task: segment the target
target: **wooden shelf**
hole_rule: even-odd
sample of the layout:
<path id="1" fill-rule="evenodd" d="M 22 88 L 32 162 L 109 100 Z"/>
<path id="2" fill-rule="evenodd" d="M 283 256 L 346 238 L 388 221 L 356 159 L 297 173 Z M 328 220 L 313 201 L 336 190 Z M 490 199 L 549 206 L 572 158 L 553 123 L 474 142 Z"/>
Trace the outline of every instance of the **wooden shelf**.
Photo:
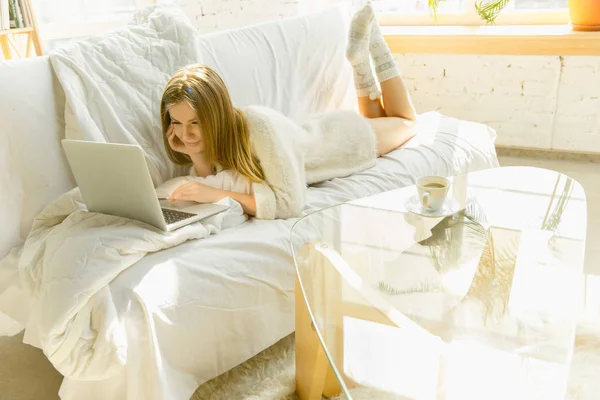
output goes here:
<path id="1" fill-rule="evenodd" d="M 0 35 L 15 34 L 23 34 L 28 33 L 33 31 L 35 29 L 32 27 L 28 27 L 26 28 L 18 28 L 7 30 L 0 30 Z"/>
<path id="2" fill-rule="evenodd" d="M 464 54 L 487 55 L 544 55 L 567 56 L 600 56 L 600 32 L 573 32 L 568 25 L 556 25 L 538 26 L 396 26 L 381 27 L 386 40 L 393 53 L 404 54 Z"/>
<path id="3" fill-rule="evenodd" d="M 28 27 L 0 30 L 0 48 L 3 60 L 9 60 L 15 58 L 29 57 L 33 54 L 40 57 L 43 53 L 42 44 L 39 35 L 35 15 L 32 4 L 32 0 L 19 0 L 18 3 L 21 8 L 21 12 L 23 17 L 23 22 Z M 24 51 L 22 48 L 22 37 L 16 38 L 12 35 L 26 35 L 26 42 Z"/>

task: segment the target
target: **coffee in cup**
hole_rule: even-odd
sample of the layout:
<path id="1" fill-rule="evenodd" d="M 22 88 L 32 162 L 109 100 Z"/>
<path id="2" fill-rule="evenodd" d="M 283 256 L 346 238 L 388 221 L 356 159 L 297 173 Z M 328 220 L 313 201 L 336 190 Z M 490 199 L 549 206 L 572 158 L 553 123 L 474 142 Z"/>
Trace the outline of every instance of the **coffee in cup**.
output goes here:
<path id="1" fill-rule="evenodd" d="M 443 205 L 449 190 L 450 182 L 447 178 L 439 176 L 427 176 L 418 179 L 416 183 L 420 202 L 424 210 L 429 211 L 437 211 L 441 209 Z"/>

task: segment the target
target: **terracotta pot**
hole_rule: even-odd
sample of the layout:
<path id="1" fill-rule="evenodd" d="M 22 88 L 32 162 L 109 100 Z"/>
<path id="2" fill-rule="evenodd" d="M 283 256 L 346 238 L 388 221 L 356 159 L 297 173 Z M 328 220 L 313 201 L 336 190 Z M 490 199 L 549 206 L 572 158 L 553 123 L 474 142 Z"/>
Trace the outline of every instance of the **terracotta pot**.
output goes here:
<path id="1" fill-rule="evenodd" d="M 600 0 L 568 0 L 568 4 L 570 13 L 570 17 L 572 25 L 572 29 L 578 31 L 600 31 Z"/>

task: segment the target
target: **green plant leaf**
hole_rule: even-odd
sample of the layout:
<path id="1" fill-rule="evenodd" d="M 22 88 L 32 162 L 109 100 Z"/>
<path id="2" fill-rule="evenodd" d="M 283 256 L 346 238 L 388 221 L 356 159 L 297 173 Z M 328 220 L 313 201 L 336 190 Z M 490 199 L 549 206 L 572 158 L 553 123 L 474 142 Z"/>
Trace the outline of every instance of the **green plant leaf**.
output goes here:
<path id="1" fill-rule="evenodd" d="M 428 0 L 428 6 L 430 10 L 431 10 L 435 20 L 437 23 L 437 13 L 440 3 L 441 3 L 446 0 Z"/>
<path id="2" fill-rule="evenodd" d="M 497 17 L 508 4 L 509 4 L 510 0 L 480 0 L 475 3 L 475 8 L 478 15 L 489 24 L 494 24 Z"/>

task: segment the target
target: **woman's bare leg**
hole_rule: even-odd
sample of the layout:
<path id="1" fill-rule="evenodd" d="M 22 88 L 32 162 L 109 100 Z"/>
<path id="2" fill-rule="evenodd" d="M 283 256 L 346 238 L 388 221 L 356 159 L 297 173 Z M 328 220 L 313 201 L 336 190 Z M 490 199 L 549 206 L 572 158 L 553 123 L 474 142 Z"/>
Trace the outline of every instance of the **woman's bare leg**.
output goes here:
<path id="1" fill-rule="evenodd" d="M 377 152 L 378 156 L 384 155 L 396 149 L 405 143 L 410 139 L 415 136 L 415 122 L 409 120 L 397 117 L 385 117 L 381 118 L 367 119 L 375 134 L 377 142 Z"/>
<path id="2" fill-rule="evenodd" d="M 379 118 L 386 117 L 386 113 L 382 105 L 381 98 L 372 99 L 368 96 L 358 96 L 358 104 L 359 110 L 362 115 L 367 118 Z"/>
<path id="3" fill-rule="evenodd" d="M 378 22 L 374 19 L 370 40 L 370 54 L 374 61 L 376 74 L 381 86 L 383 101 L 383 107 L 386 118 L 381 118 L 369 120 L 376 134 L 378 146 L 378 155 L 386 154 L 402 145 L 415 135 L 415 128 L 416 112 L 408 91 L 403 81 L 392 54 L 383 37 Z"/>
<path id="4" fill-rule="evenodd" d="M 368 118 L 397 117 L 403 118 L 409 120 L 416 120 L 416 112 L 413 105 L 408 91 L 401 77 L 397 76 L 381 83 L 381 88 L 383 100 L 383 105 L 382 98 L 372 99 L 368 96 L 358 96 L 358 104 L 360 113 L 364 116 Z"/>
<path id="5" fill-rule="evenodd" d="M 369 121 L 377 137 L 378 151 L 379 156 L 384 155 L 404 144 L 415 135 L 415 125 L 416 113 L 408 92 L 403 82 L 402 78 L 398 76 L 381 83 L 383 102 L 384 107 L 383 112 L 386 117 L 382 118 L 370 119 Z"/>
<path id="6" fill-rule="evenodd" d="M 373 20 L 370 41 L 370 54 L 374 62 L 376 74 L 381 87 L 383 98 L 383 104 L 385 111 L 387 117 L 399 117 L 411 120 L 415 120 L 417 115 L 411 100 L 410 95 L 403 81 L 392 54 L 382 34 L 377 20 Z"/>
<path id="7" fill-rule="evenodd" d="M 353 68 L 355 85 L 360 113 L 369 120 L 377 139 L 377 147 L 378 155 L 384 155 L 402 145 L 414 135 L 413 121 L 416 117 L 416 113 L 404 84 L 387 45 L 383 39 L 371 5 L 367 4 L 354 15 L 350 26 L 346 56 Z M 382 92 L 380 92 L 371 67 L 370 56 L 375 62 L 377 77 L 381 83 Z M 383 95 L 383 104 L 380 96 Z"/>
<path id="8" fill-rule="evenodd" d="M 380 83 L 382 92 L 384 110 L 387 117 L 398 117 L 410 120 L 416 120 L 416 112 L 409 93 L 400 75 L 398 76 Z"/>

